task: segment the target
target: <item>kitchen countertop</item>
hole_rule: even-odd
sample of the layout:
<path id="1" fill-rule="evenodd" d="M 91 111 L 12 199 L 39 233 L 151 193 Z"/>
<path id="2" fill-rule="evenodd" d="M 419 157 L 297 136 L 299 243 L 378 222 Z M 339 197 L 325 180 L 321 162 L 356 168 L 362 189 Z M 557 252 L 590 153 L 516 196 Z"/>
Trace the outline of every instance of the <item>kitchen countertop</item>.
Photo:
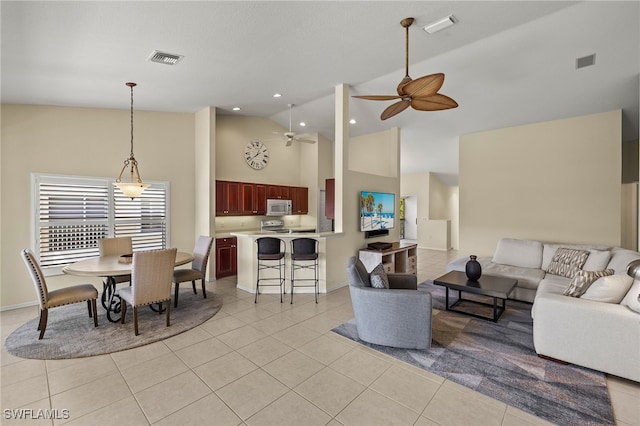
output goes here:
<path id="1" fill-rule="evenodd" d="M 254 230 L 252 231 L 231 231 L 231 236 L 241 237 L 256 238 L 267 236 L 271 236 L 279 238 L 299 238 L 303 237 L 310 238 L 329 238 L 343 235 L 342 233 L 328 232 L 319 233 L 303 232 L 279 233 L 276 233 L 272 231 L 266 231 Z"/>

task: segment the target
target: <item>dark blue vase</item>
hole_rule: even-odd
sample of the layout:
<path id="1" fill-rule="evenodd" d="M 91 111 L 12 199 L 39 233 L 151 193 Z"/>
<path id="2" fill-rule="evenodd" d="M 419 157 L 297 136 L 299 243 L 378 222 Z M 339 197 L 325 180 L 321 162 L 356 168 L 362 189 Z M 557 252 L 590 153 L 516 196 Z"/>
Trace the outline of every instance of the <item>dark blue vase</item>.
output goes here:
<path id="1" fill-rule="evenodd" d="M 466 264 L 465 270 L 468 280 L 472 281 L 476 281 L 480 278 L 482 273 L 482 269 L 480 263 L 476 260 L 478 256 L 471 255 L 469 260 Z"/>

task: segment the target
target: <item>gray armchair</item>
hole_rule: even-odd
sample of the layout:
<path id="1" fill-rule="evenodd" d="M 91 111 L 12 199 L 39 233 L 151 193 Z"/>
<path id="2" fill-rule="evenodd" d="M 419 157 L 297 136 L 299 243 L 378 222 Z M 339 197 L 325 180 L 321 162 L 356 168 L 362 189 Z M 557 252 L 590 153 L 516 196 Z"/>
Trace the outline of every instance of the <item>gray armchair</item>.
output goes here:
<path id="1" fill-rule="evenodd" d="M 430 293 L 417 290 L 417 276 L 407 274 L 388 274 L 389 284 L 389 289 L 372 288 L 369 279 L 369 274 L 360 260 L 352 256 L 348 261 L 347 270 L 350 291 L 358 335 L 361 340 L 374 344 L 399 348 L 428 349 L 431 345 L 432 298 Z"/>

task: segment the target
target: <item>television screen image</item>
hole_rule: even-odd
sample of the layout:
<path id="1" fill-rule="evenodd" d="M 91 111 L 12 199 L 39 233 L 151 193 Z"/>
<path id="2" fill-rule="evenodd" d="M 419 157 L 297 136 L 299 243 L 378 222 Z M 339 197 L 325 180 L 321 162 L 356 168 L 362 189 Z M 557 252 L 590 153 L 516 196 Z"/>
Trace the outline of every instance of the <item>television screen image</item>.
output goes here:
<path id="1" fill-rule="evenodd" d="M 394 228 L 395 208 L 395 194 L 370 191 L 362 191 L 360 195 L 360 230 L 363 231 L 390 229 Z"/>

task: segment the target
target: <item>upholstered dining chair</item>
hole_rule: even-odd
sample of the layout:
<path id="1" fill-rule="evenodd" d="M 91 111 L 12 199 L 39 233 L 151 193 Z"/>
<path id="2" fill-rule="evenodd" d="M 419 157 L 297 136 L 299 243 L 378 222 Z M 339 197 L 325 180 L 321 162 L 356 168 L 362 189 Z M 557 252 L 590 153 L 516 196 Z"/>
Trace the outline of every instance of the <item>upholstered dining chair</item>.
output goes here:
<path id="1" fill-rule="evenodd" d="M 206 291 L 205 287 L 206 271 L 210 252 L 212 247 L 213 239 L 212 237 L 200 236 L 197 241 L 193 253 L 194 259 L 192 262 L 192 268 L 180 269 L 176 269 L 173 274 L 173 282 L 175 283 L 174 292 L 174 307 L 177 307 L 179 294 L 179 286 L 181 282 L 186 282 L 191 281 L 194 294 L 197 294 L 196 285 L 195 280 L 201 280 L 202 293 L 204 298 L 206 298 Z"/>
<path id="2" fill-rule="evenodd" d="M 139 333 L 138 328 L 138 307 L 159 303 L 160 307 L 159 311 L 162 312 L 162 303 L 166 301 L 166 326 L 170 326 L 170 307 L 172 276 L 175 264 L 177 249 L 153 250 L 133 253 L 131 285 L 118 291 L 122 301 L 122 311 L 121 324 L 125 323 L 127 302 L 133 309 L 134 330 L 136 337 Z"/>
<path id="3" fill-rule="evenodd" d="M 99 250 L 100 256 L 120 256 L 126 254 L 133 254 L 132 243 L 132 237 L 114 237 L 112 238 L 103 238 L 98 240 Z M 125 282 L 130 282 L 132 276 L 128 275 L 118 276 L 112 277 L 114 283 L 117 284 Z"/>
<path id="4" fill-rule="evenodd" d="M 39 324 L 37 330 L 40 330 L 39 340 L 43 339 L 47 324 L 48 316 L 48 309 L 74 303 L 87 302 L 89 313 L 89 317 L 93 317 L 94 321 L 94 327 L 98 326 L 96 301 L 98 296 L 98 290 L 91 284 L 84 284 L 72 286 L 52 291 L 48 291 L 45 279 L 39 264 L 31 250 L 26 248 L 21 251 L 21 256 L 29 272 L 39 299 L 40 313 Z"/>

